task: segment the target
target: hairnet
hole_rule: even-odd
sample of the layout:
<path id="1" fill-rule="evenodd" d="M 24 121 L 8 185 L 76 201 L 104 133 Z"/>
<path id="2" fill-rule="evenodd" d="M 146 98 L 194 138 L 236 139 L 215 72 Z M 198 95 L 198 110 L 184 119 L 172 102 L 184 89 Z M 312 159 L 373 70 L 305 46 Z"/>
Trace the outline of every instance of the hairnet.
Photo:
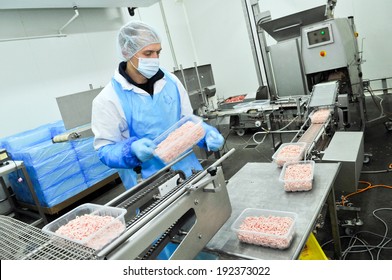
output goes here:
<path id="1" fill-rule="evenodd" d="M 151 44 L 157 43 L 161 43 L 160 37 L 156 31 L 150 26 L 140 21 L 132 21 L 123 26 L 119 31 L 118 40 L 120 50 L 123 57 L 126 61 L 130 59 L 139 51 L 143 48 Z"/>

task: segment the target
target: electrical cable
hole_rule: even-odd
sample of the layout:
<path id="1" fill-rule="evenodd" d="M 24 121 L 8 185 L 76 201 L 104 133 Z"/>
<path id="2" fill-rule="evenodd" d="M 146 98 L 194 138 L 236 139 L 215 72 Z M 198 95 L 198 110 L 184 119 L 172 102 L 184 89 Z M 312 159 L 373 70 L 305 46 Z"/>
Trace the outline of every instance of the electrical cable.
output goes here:
<path id="1" fill-rule="evenodd" d="M 380 116 L 384 116 L 384 115 L 389 117 L 392 116 L 392 112 L 386 112 L 382 104 L 384 101 L 384 99 L 376 95 L 370 86 L 367 86 L 366 89 L 369 92 L 372 99 L 375 104 L 378 108 L 380 112 Z M 379 104 L 377 104 L 375 98 L 381 99 L 380 100 Z"/>
<path id="2" fill-rule="evenodd" d="M 18 183 L 22 183 L 23 181 L 23 179 L 20 173 L 19 174 L 19 169 L 14 159 L 11 159 L 15 166 L 16 171 L 17 175 L 17 181 Z"/>
<path id="3" fill-rule="evenodd" d="M 227 140 L 233 130 L 234 129 L 230 129 L 228 133 L 224 139 L 224 143 L 222 149 L 223 151 L 226 146 L 227 151 L 225 152 L 229 151 L 229 148 L 227 146 Z"/>
<path id="4" fill-rule="evenodd" d="M 345 206 L 345 202 L 348 197 L 358 194 L 371 189 L 379 187 L 383 187 L 385 188 L 392 189 L 392 186 L 384 185 L 381 184 L 377 185 L 373 185 L 369 182 L 363 181 L 359 181 L 359 183 L 366 184 L 367 184 L 367 187 L 360 189 L 358 189 L 358 191 L 350 193 L 346 195 L 341 197 L 341 205 L 344 206 Z"/>
<path id="5" fill-rule="evenodd" d="M 293 118 L 288 124 L 281 128 L 276 130 L 270 131 L 272 130 L 268 130 L 262 127 L 261 129 L 265 131 L 259 132 L 257 132 L 253 134 L 252 138 L 254 142 L 258 144 L 262 144 L 264 141 L 267 135 L 271 133 L 276 132 L 282 131 L 291 125 L 298 117 L 299 116 L 297 116 Z M 256 141 L 255 136 L 259 134 L 265 134 L 265 135 L 261 141 L 261 142 Z"/>
<path id="6" fill-rule="evenodd" d="M 369 254 L 371 256 L 371 260 L 374 260 L 374 257 L 372 253 L 371 254 L 371 249 L 369 249 L 369 248 L 362 239 L 355 237 L 357 236 L 352 236 L 350 240 L 349 245 L 354 239 L 354 243 L 353 244 L 348 246 L 348 247 L 342 254 L 342 258 L 343 260 L 346 259 L 347 255 L 351 253 L 356 253 L 351 251 L 351 250 L 355 244 L 356 241 L 360 241 L 367 250 L 366 250 Z"/>
<path id="7" fill-rule="evenodd" d="M 392 247 L 386 247 L 387 244 L 392 241 L 392 238 L 387 237 L 388 231 L 388 226 L 386 222 L 374 213 L 378 212 L 376 211 L 388 210 L 392 210 L 392 208 L 380 208 L 373 211 L 373 216 L 384 224 L 385 228 L 385 231 L 384 235 L 380 235 L 372 232 L 365 231 L 357 232 L 353 237 L 355 240 L 353 244 L 348 246 L 348 248 L 343 252 L 342 256 L 346 257 L 348 253 L 359 253 L 368 252 L 372 255 L 372 260 L 374 259 L 372 254 L 371 253 L 372 250 L 378 249 L 376 260 L 380 260 L 380 254 L 383 249 L 392 249 Z M 377 245 L 365 245 L 365 242 L 357 237 L 360 233 L 363 233 L 366 232 L 382 237 L 382 241 Z M 355 245 L 355 241 L 359 240 L 363 245 L 363 246 L 359 245 Z M 365 246 L 366 250 L 358 250 L 353 251 L 354 248 L 363 248 Z M 351 239 L 349 244 L 351 243 L 352 239 Z"/>
<path id="8" fill-rule="evenodd" d="M 373 216 L 383 224 L 385 228 L 385 233 L 382 235 L 373 232 L 367 231 L 360 231 L 356 233 L 352 236 L 342 236 L 339 238 L 351 238 L 347 247 L 342 253 L 342 259 L 346 259 L 348 254 L 368 252 L 372 260 L 374 260 L 374 255 L 373 257 L 372 251 L 377 250 L 376 260 L 379 260 L 382 250 L 388 249 L 392 249 L 392 247 L 386 247 L 392 240 L 392 238 L 387 236 L 389 231 L 388 224 L 380 217 L 375 213 L 379 211 L 383 211 L 387 210 L 392 211 L 392 208 L 379 208 L 372 212 Z M 382 238 L 378 245 L 374 245 L 367 244 L 366 240 L 359 238 L 358 236 L 364 233 L 371 234 Z M 364 191 L 372 188 L 379 187 L 385 187 L 392 188 L 392 187 L 384 185 L 373 185 L 368 182 L 361 181 L 359 182 L 368 184 L 367 188 L 361 189 Z M 321 248 L 325 247 L 325 246 L 330 243 L 334 240 L 330 240 L 321 245 Z M 362 245 L 356 245 L 356 241 L 362 243 Z M 356 192 L 351 194 L 356 194 Z"/>
<path id="9" fill-rule="evenodd" d="M 392 172 L 392 164 L 391 162 L 388 166 L 388 169 L 383 170 L 367 171 L 361 171 L 362 174 L 370 174 L 383 173 Z"/>

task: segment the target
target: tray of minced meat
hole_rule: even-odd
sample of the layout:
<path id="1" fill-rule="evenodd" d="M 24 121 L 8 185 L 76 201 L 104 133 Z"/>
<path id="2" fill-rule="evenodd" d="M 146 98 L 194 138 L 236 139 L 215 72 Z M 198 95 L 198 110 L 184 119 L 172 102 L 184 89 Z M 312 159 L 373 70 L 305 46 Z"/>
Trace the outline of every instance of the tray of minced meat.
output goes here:
<path id="1" fill-rule="evenodd" d="M 284 167 L 282 166 L 287 162 L 297 162 L 302 160 L 304 156 L 305 149 L 307 144 L 303 142 L 296 142 L 292 143 L 283 143 L 279 148 L 273 155 L 272 158 L 275 163 L 280 167 Z"/>
<path id="2" fill-rule="evenodd" d="M 327 121 L 331 114 L 331 110 L 328 108 L 319 108 L 321 109 L 314 110 L 309 116 L 310 119 L 312 124 L 323 124 Z"/>
<path id="3" fill-rule="evenodd" d="M 125 230 L 125 222 L 124 218 L 126 211 L 126 209 L 88 203 L 86 203 L 77 207 L 66 214 L 46 225 L 42 228 L 42 232 L 68 240 L 75 242 L 98 251 L 110 243 Z"/>
<path id="4" fill-rule="evenodd" d="M 285 163 L 280 174 L 279 181 L 283 183 L 284 190 L 288 192 L 303 191 L 307 191 L 311 190 L 313 186 L 314 170 L 315 162 L 311 160 L 301 161 L 294 163 Z"/>
<path id="5" fill-rule="evenodd" d="M 159 136 L 152 142 L 157 146 L 154 152 L 154 155 L 166 164 L 170 163 L 176 159 L 184 153 L 189 150 L 198 142 L 204 137 L 205 131 L 202 125 L 202 119 L 194 115 L 189 115 L 182 118 L 176 123 Z"/>
<path id="6" fill-rule="evenodd" d="M 251 208 L 246 208 L 240 215 L 231 226 L 232 229 L 236 234 L 239 241 L 250 244 L 279 249 L 285 249 L 289 247 L 293 239 L 295 231 L 295 225 L 297 217 L 297 214 L 293 212 L 279 211 Z"/>

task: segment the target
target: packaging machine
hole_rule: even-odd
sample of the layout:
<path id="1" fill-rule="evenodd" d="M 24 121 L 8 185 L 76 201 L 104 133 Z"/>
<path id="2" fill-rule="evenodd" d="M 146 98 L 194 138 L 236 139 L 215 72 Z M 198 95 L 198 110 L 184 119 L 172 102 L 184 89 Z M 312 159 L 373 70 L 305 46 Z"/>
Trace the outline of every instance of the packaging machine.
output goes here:
<path id="1" fill-rule="evenodd" d="M 123 208 L 128 211 L 125 215 L 126 229 L 121 235 L 112 242 L 98 251 L 89 248 L 74 242 L 46 234 L 39 229 L 9 217 L 0 215 L 1 232 L 0 239 L 0 259 L 129 259 L 157 259 L 169 244 L 174 245 L 175 249 L 167 258 L 174 259 L 193 259 L 205 246 L 231 215 L 232 210 L 226 186 L 226 182 L 220 164 L 233 153 L 233 149 L 220 158 L 205 170 L 194 173 L 191 177 L 186 179 L 182 171 L 172 171 L 171 166 L 190 153 L 184 155 L 155 174 L 106 204 L 108 206 Z"/>

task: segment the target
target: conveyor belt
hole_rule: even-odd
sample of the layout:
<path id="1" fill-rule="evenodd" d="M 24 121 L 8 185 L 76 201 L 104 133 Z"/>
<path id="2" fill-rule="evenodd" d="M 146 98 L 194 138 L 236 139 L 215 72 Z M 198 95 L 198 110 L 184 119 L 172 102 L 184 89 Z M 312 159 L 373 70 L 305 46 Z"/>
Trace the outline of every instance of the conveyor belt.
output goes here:
<path id="1" fill-rule="evenodd" d="M 310 154 L 310 152 L 313 149 L 320 138 L 325 132 L 326 127 L 328 126 L 332 118 L 328 118 L 326 122 L 321 124 L 311 124 L 301 136 L 298 141 L 298 142 L 302 142 L 306 143 L 306 155 Z"/>
<path id="2" fill-rule="evenodd" d="M 93 249 L 88 248 L 73 242 L 62 239 L 57 237 L 53 237 L 41 232 L 41 229 L 35 227 L 7 216 L 0 215 L 0 259 L 3 260 L 83 260 L 96 259 Z"/>
<path id="3" fill-rule="evenodd" d="M 307 143 L 308 146 L 313 143 L 316 139 L 316 138 L 323 129 L 324 128 L 324 124 L 312 124 L 305 132 L 298 141 L 298 142 L 302 142 Z"/>

